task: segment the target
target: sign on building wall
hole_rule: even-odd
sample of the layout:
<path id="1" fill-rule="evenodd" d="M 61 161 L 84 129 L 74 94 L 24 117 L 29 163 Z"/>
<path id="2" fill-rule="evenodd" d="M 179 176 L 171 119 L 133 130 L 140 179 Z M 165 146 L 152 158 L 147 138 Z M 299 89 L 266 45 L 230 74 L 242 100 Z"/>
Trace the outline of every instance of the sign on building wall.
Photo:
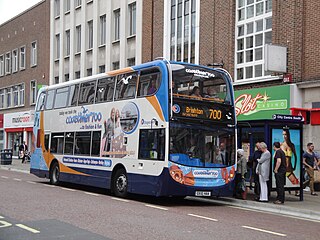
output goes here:
<path id="1" fill-rule="evenodd" d="M 25 112 L 20 112 L 4 114 L 4 128 L 15 128 L 28 127 L 32 127 L 34 122 L 34 111 L 27 111 Z"/>
<path id="2" fill-rule="evenodd" d="M 263 88 L 248 89 L 244 90 L 235 91 L 235 99 L 237 120 L 239 121 L 246 120 L 244 121 L 253 120 L 269 120 L 273 119 L 273 115 L 277 114 L 290 115 L 290 85 L 282 85 L 284 86 L 279 86 Z"/>

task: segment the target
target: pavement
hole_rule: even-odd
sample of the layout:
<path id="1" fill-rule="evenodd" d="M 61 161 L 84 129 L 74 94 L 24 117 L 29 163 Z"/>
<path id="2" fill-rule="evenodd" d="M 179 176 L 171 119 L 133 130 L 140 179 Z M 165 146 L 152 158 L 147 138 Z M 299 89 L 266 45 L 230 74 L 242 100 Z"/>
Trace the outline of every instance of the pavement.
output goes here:
<path id="1" fill-rule="evenodd" d="M 290 195 L 288 191 L 285 192 L 285 203 L 281 205 L 272 204 L 276 197 L 276 192 L 272 192 L 269 198 L 270 202 L 264 203 L 258 202 L 254 200 L 255 196 L 252 189 L 251 191 L 248 187 L 247 200 L 238 199 L 231 197 L 207 198 L 201 198 L 201 201 L 207 201 L 217 203 L 222 205 L 226 205 L 244 209 L 248 210 L 272 213 L 273 214 L 284 215 L 299 218 L 307 219 L 316 221 L 320 221 L 320 192 L 318 192 L 319 196 L 312 196 L 309 191 L 303 191 L 303 201 L 300 201 L 300 198 L 295 196 L 292 190 Z M 29 162 L 22 164 L 20 159 L 13 158 L 11 165 L 0 165 L 0 169 L 2 169 L 27 173 L 29 174 L 30 170 L 30 164 Z"/>

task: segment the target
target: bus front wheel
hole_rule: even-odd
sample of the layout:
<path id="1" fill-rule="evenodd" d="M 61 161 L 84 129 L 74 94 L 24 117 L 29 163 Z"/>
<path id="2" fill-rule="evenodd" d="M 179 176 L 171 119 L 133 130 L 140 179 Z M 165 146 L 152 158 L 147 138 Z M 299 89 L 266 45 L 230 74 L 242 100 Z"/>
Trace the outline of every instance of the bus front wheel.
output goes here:
<path id="1" fill-rule="evenodd" d="M 115 174 L 112 183 L 112 190 L 115 196 L 124 198 L 125 197 L 127 196 L 128 182 L 127 175 L 125 170 L 121 168 L 122 169 L 118 169 Z"/>
<path id="2" fill-rule="evenodd" d="M 52 166 L 50 170 L 50 184 L 54 185 L 58 185 L 59 183 L 60 172 L 59 165 L 56 161 Z"/>

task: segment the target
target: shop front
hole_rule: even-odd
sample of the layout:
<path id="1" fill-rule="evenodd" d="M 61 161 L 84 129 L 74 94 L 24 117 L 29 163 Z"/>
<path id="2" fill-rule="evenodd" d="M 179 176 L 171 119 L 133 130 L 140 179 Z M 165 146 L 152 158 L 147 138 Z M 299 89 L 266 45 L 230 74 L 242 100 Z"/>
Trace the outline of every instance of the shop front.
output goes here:
<path id="1" fill-rule="evenodd" d="M 4 148 L 11 149 L 13 150 L 13 156 L 18 156 L 19 150 L 19 146 L 25 141 L 28 146 L 30 146 L 31 142 L 32 134 L 34 119 L 34 111 L 26 111 L 24 112 L 20 112 L 4 114 Z"/>
<path id="2" fill-rule="evenodd" d="M 252 155 L 255 150 L 255 143 L 262 141 L 266 143 L 270 152 L 273 156 L 273 142 L 280 142 L 282 147 L 286 154 L 287 162 L 286 183 L 285 190 L 299 190 L 302 192 L 302 152 L 303 148 L 302 139 L 302 133 L 304 118 L 298 115 L 292 115 L 290 108 L 301 106 L 301 100 L 299 91 L 295 85 L 282 85 L 272 87 L 258 88 L 235 91 L 236 112 L 238 123 L 238 148 L 244 149 L 248 158 Z M 275 181 L 274 174 L 270 173 L 269 190 L 275 190 Z M 271 161 L 271 169 L 273 169 L 273 161 Z"/>

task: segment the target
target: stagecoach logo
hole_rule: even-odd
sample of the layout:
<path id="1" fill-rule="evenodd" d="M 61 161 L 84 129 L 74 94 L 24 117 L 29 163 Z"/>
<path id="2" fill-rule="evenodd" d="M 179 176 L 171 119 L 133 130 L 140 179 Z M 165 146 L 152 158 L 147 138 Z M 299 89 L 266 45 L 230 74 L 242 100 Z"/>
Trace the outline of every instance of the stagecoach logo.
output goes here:
<path id="1" fill-rule="evenodd" d="M 219 172 L 216 170 L 208 170 L 202 169 L 204 170 L 194 170 L 193 173 L 194 177 L 209 178 L 218 178 Z"/>
<path id="2" fill-rule="evenodd" d="M 175 113 L 180 113 L 181 108 L 180 107 L 178 104 L 174 104 L 172 107 L 172 111 Z"/>
<path id="3" fill-rule="evenodd" d="M 82 105 L 81 110 L 76 115 L 70 116 L 66 118 L 66 122 L 67 124 L 82 123 L 92 123 L 99 122 L 102 120 L 102 116 L 101 112 L 89 112 L 89 110 L 83 106 Z"/>
<path id="4" fill-rule="evenodd" d="M 208 72 L 199 70 L 200 69 L 186 69 L 185 71 L 188 73 L 194 74 L 196 76 L 204 78 L 213 78 L 216 76 L 212 73 Z"/>

